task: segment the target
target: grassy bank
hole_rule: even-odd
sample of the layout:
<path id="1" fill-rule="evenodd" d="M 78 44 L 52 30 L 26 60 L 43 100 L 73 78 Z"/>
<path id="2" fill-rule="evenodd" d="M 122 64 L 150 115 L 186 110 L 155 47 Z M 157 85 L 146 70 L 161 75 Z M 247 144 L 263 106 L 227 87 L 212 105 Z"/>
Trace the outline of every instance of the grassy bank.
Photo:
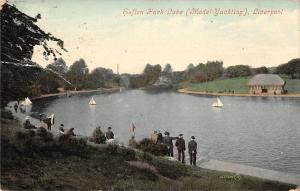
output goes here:
<path id="1" fill-rule="evenodd" d="M 197 167 L 190 167 L 177 162 L 167 160 L 161 157 L 156 157 L 152 155 L 134 151 L 126 148 L 112 146 L 100 148 L 88 146 L 81 142 L 73 140 L 61 141 L 50 139 L 46 139 L 39 135 L 28 130 L 24 130 L 20 128 L 16 121 L 2 118 L 1 123 L 1 188 L 12 190 L 173 190 L 223 190 L 288 190 L 295 186 L 260 179 L 251 177 L 237 175 L 230 173 L 207 170 Z"/>
<path id="2" fill-rule="evenodd" d="M 248 82 L 251 77 L 242 77 L 240 78 L 235 78 L 225 79 L 210 81 L 206 83 L 196 83 L 184 82 L 179 84 L 179 87 L 182 88 L 186 89 L 190 91 L 203 92 L 207 91 L 211 93 L 228 93 L 234 91 L 234 93 L 242 94 L 246 94 L 249 93 L 249 89 L 247 85 Z M 293 94 L 294 93 L 300 93 L 300 79 L 291 79 L 287 77 L 283 77 L 283 81 L 285 79 L 286 83 L 285 89 L 287 89 L 289 93 Z"/>

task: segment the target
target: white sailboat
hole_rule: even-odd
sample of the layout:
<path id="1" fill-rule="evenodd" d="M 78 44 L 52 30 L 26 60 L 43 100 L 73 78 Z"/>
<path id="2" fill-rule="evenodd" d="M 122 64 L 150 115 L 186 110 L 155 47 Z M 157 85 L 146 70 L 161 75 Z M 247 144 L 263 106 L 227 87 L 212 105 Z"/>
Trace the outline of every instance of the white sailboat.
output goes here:
<path id="1" fill-rule="evenodd" d="M 96 103 L 94 99 L 93 100 L 93 96 L 89 102 L 89 105 L 96 105 Z"/>
<path id="2" fill-rule="evenodd" d="M 218 100 L 211 105 L 214 107 L 223 107 L 223 104 L 219 98 L 216 99 Z"/>
<path id="3" fill-rule="evenodd" d="M 21 102 L 21 105 L 27 106 L 32 105 L 32 103 L 28 97 L 26 98 L 25 99 L 25 100 Z"/>

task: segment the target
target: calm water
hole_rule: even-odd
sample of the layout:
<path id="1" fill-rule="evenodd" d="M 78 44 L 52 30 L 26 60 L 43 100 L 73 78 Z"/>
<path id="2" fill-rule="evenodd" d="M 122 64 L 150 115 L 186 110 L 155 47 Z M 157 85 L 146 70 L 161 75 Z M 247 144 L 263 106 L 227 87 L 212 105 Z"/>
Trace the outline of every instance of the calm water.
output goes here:
<path id="1" fill-rule="evenodd" d="M 154 130 L 169 131 L 173 137 L 183 132 L 185 140 L 189 140 L 190 136 L 194 135 L 199 146 L 198 150 L 200 158 L 210 158 L 264 168 L 300 174 L 300 98 L 290 98 L 230 97 L 220 97 L 224 105 L 222 109 L 210 107 L 216 98 L 212 97 L 204 97 L 167 92 L 152 94 L 139 90 L 132 90 L 121 93 L 92 95 L 98 105 L 94 107 L 88 105 L 91 95 L 74 96 L 70 98 L 63 98 L 48 100 L 40 100 L 33 103 L 33 111 L 48 113 L 55 113 L 56 126 L 63 122 L 67 128 L 74 127 L 76 133 L 84 135 L 91 135 L 96 125 L 100 124 L 105 131 L 108 126 L 112 126 L 115 134 L 118 139 L 126 144 L 131 136 L 129 129 L 132 122 L 136 125 L 136 136 L 138 140 L 149 136 Z"/>

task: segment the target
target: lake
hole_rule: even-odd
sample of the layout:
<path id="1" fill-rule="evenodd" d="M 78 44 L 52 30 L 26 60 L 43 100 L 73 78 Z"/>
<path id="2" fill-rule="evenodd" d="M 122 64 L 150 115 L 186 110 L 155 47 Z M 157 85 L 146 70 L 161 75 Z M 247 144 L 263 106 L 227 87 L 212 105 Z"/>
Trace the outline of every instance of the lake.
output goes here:
<path id="1" fill-rule="evenodd" d="M 196 96 L 171 92 L 151 93 L 140 90 L 129 90 L 121 93 L 105 94 L 93 94 L 93 98 L 97 102 L 97 106 L 89 106 L 90 95 L 75 95 L 69 98 L 34 100 L 32 111 L 50 114 L 55 113 L 55 126 L 57 127 L 62 123 L 68 128 L 74 127 L 77 134 L 90 135 L 98 123 L 104 131 L 110 126 L 118 139 L 126 145 L 131 136 L 130 127 L 133 122 L 136 127 L 136 140 L 150 136 L 154 130 L 167 131 L 173 136 L 183 133 L 187 143 L 194 134 L 198 143 L 198 158 L 203 159 L 215 159 L 285 172 L 300 174 L 300 98 L 262 97 L 220 97 L 224 105 L 224 108 L 214 108 L 210 105 L 216 101 L 215 97 Z M 174 153 L 178 152 L 174 148 Z"/>

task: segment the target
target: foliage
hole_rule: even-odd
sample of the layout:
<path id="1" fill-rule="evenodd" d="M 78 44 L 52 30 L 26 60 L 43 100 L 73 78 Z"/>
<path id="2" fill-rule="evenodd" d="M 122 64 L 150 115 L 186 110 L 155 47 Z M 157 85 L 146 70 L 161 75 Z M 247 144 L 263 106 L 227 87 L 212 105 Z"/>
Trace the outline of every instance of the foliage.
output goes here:
<path id="1" fill-rule="evenodd" d="M 223 61 L 208 61 L 206 64 L 207 72 L 207 76 L 209 80 L 213 80 L 218 78 L 222 76 L 223 72 Z"/>
<path id="2" fill-rule="evenodd" d="M 137 144 L 137 149 L 142 150 L 142 151 L 150 153 L 157 156 L 163 156 L 167 154 L 167 146 L 163 144 L 157 144 L 153 143 L 153 141 L 149 139 L 146 138 L 142 140 Z"/>
<path id="3" fill-rule="evenodd" d="M 246 65 L 234 65 L 236 66 L 231 66 L 227 68 L 225 72 L 225 76 L 230 78 L 241 77 L 253 75 L 252 74 L 250 66 Z"/>
<path id="4" fill-rule="evenodd" d="M 253 68 L 253 73 L 256 74 L 266 74 L 270 73 L 267 67 L 263 66 L 264 67 Z"/>
<path id="5" fill-rule="evenodd" d="M 166 64 L 162 72 L 163 75 L 166 76 L 172 77 L 173 73 L 173 69 L 171 65 L 172 64 Z"/>
<path id="6" fill-rule="evenodd" d="M 60 75 L 61 76 L 65 76 L 68 70 L 68 68 L 65 62 L 62 58 L 58 58 L 56 61 L 46 66 L 46 68 L 51 70 Z"/>
<path id="7" fill-rule="evenodd" d="M 292 76 L 290 77 L 293 78 L 300 78 L 300 58 L 295 58 L 297 59 L 293 59 L 289 61 L 285 64 L 279 65 L 276 70 L 276 73 L 280 74 L 284 74 Z"/>
<path id="8" fill-rule="evenodd" d="M 162 70 L 160 65 L 159 64 L 155 65 L 153 65 L 147 64 L 145 67 L 143 74 L 145 77 L 144 86 L 151 85 L 155 83 L 160 75 L 160 74 Z"/>
<path id="9" fill-rule="evenodd" d="M 186 79 L 190 79 L 188 80 L 195 83 L 198 82 L 203 82 L 207 80 L 214 80 L 222 76 L 223 72 L 223 62 L 221 61 L 208 61 L 206 64 L 200 63 L 195 67 L 191 64 L 187 67 L 186 74 Z"/>
<path id="10" fill-rule="evenodd" d="M 1 93 L 2 91 L 1 100 L 2 106 L 5 106 L 8 101 L 11 100 L 31 96 L 31 87 L 37 79 L 37 75 L 42 71 L 41 67 L 30 61 L 33 53 L 33 47 L 36 45 L 42 45 L 44 49 L 43 55 L 47 60 L 49 55 L 53 55 L 56 59 L 56 54 L 60 54 L 59 49 L 54 49 L 48 46 L 48 41 L 55 41 L 60 49 L 65 50 L 63 41 L 42 30 L 35 24 L 41 16 L 39 14 L 35 19 L 21 12 L 15 7 L 6 3 L 2 6 L 1 13 Z"/>
<path id="11" fill-rule="evenodd" d="M 66 75 L 67 79 L 75 86 L 77 90 L 82 89 L 84 86 L 84 84 L 88 76 L 88 71 L 89 73 L 88 67 L 84 59 L 83 60 L 82 58 L 77 61 L 76 61 L 70 66 L 69 70 Z"/>
<path id="12" fill-rule="evenodd" d="M 58 92 L 58 88 L 61 86 L 61 82 L 60 78 L 58 78 L 57 74 L 56 74 L 52 72 L 47 70 L 44 70 L 40 72 L 38 76 L 38 80 L 35 82 L 35 86 L 39 89 L 40 93 L 56 93 Z"/>

